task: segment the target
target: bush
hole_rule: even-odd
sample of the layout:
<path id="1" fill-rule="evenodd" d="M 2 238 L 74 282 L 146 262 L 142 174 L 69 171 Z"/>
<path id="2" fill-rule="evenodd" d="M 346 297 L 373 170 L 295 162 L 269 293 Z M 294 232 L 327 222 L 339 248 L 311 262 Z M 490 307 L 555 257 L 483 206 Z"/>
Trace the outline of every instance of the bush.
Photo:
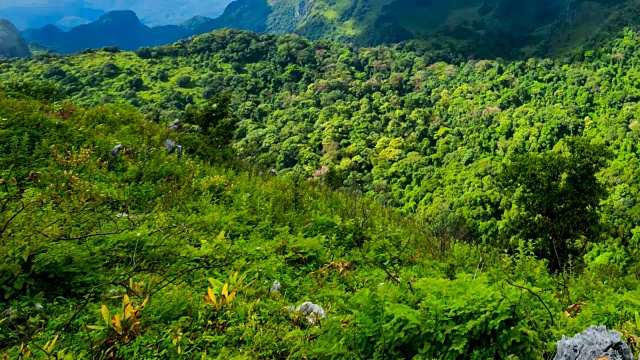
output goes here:
<path id="1" fill-rule="evenodd" d="M 181 76 L 177 78 L 175 82 L 177 87 L 184 88 L 188 88 L 192 87 L 192 82 L 191 77 L 187 76 Z"/>

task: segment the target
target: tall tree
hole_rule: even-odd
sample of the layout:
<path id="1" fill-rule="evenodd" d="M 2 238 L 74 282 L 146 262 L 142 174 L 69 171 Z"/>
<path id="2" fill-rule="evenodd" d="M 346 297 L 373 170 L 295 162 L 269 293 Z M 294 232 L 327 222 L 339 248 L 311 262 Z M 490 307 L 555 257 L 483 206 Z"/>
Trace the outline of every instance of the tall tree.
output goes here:
<path id="1" fill-rule="evenodd" d="M 212 160 L 229 160 L 233 155 L 231 144 L 234 138 L 237 127 L 238 120 L 231 111 L 231 96 L 228 92 L 213 97 L 199 109 L 194 109 L 188 108 L 185 115 L 185 120 L 188 124 L 197 125 L 200 129 L 204 139 L 200 139 L 197 143 L 200 149 L 195 151 L 205 158 Z"/>
<path id="2" fill-rule="evenodd" d="M 566 139 L 566 148 L 561 152 L 551 151 L 540 154 L 531 153 L 513 157 L 499 177 L 499 182 L 502 188 L 508 192 L 512 200 L 512 206 L 506 215 L 507 223 L 505 230 L 507 235 L 532 242 L 534 250 L 539 257 L 549 260 L 549 268 L 555 271 L 565 270 L 568 265 L 568 260 L 584 251 L 588 242 L 597 239 L 602 229 L 599 219 L 598 206 L 607 193 L 605 186 L 597 179 L 596 174 L 605 166 L 610 153 L 603 145 L 590 143 L 587 139 L 580 137 Z"/>

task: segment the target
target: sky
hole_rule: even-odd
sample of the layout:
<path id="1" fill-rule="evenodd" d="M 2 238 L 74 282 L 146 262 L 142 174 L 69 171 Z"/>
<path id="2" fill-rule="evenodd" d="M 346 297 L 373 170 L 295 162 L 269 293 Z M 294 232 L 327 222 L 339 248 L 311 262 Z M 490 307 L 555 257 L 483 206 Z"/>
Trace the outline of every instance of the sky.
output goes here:
<path id="1" fill-rule="evenodd" d="M 196 15 L 215 17 L 220 15 L 231 0 L 0 0 L 0 18 L 7 18 L 11 21 L 20 29 L 31 27 L 40 27 L 52 23 L 64 23 L 63 19 L 71 18 L 75 21 L 82 22 L 93 21 L 105 12 L 113 10 L 132 10 L 136 12 L 143 22 L 151 26 L 181 23 Z"/>

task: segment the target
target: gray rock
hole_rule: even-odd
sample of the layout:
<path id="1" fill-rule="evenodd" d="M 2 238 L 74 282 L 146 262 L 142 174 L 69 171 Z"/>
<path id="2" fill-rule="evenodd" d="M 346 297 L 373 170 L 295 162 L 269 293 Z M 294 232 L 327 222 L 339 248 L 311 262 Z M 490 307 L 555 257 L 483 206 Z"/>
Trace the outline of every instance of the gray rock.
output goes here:
<path id="1" fill-rule="evenodd" d="M 181 124 L 180 120 L 176 119 L 167 126 L 167 129 L 170 130 L 179 132 L 182 131 L 183 127 L 182 122 Z"/>
<path id="2" fill-rule="evenodd" d="M 173 141 L 169 139 L 163 142 L 163 144 L 167 152 L 167 154 L 172 154 L 175 152 L 177 144 Z"/>
<path id="3" fill-rule="evenodd" d="M 116 158 L 124 148 L 121 144 L 117 145 L 110 151 L 110 153 L 112 158 Z"/>
<path id="4" fill-rule="evenodd" d="M 628 345 L 622 340 L 621 335 L 617 331 L 613 330 L 607 332 L 606 326 L 595 327 L 591 326 L 581 334 L 577 334 L 572 339 L 565 336 L 557 343 L 557 353 L 554 360 L 593 360 L 600 357 L 606 357 L 612 360 L 633 360 L 633 355 Z"/>
<path id="5" fill-rule="evenodd" d="M 182 156 L 182 152 L 183 150 L 182 146 L 178 145 L 173 141 L 168 139 L 169 140 L 165 140 L 163 144 L 165 148 L 168 155 L 172 154 L 177 153 L 178 157 L 178 160 L 180 160 Z"/>
<path id="6" fill-rule="evenodd" d="M 311 302 L 305 302 L 300 305 L 295 310 L 293 306 L 289 306 L 288 309 L 293 312 L 297 312 L 306 317 L 308 322 L 313 325 L 319 320 L 327 319 L 327 316 L 323 308 L 318 305 Z"/>

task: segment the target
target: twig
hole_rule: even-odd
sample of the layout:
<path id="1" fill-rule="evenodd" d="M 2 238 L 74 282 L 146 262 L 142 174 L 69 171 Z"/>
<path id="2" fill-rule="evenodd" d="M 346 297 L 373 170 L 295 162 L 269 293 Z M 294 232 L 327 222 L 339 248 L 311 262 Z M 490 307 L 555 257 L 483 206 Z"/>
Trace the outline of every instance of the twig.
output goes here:
<path id="1" fill-rule="evenodd" d="M 94 288 L 93 286 L 87 295 L 86 294 L 85 302 L 76 310 L 71 318 L 66 322 L 64 327 L 61 332 L 64 333 L 67 331 L 71 324 L 79 314 L 88 304 L 91 298 L 90 294 L 91 295 L 95 289 L 95 285 Z"/>
<path id="2" fill-rule="evenodd" d="M 21 206 L 23 207 L 17 212 L 8 220 L 0 231 L 0 236 L 2 236 L 12 221 L 29 206 L 39 202 L 41 201 L 37 200 Z"/>
<path id="3" fill-rule="evenodd" d="M 481 255 L 480 258 L 477 269 L 476 269 L 473 279 L 475 280 L 477 276 L 477 274 L 481 266 L 483 259 Z"/>
<path id="4" fill-rule="evenodd" d="M 545 308 L 549 314 L 552 326 L 555 326 L 555 322 L 553 316 L 553 315 L 549 308 L 543 300 L 538 294 L 527 288 L 523 286 L 518 285 L 511 283 L 508 279 L 504 279 L 504 281 L 508 283 L 510 285 L 520 289 L 525 290 L 536 297 L 541 303 Z"/>
<path id="5" fill-rule="evenodd" d="M 101 233 L 91 234 L 73 238 L 57 238 L 53 241 L 55 242 L 60 241 L 68 241 L 85 239 L 87 238 L 101 236 L 116 235 L 120 233 L 121 232 L 111 232 L 107 233 Z"/>

